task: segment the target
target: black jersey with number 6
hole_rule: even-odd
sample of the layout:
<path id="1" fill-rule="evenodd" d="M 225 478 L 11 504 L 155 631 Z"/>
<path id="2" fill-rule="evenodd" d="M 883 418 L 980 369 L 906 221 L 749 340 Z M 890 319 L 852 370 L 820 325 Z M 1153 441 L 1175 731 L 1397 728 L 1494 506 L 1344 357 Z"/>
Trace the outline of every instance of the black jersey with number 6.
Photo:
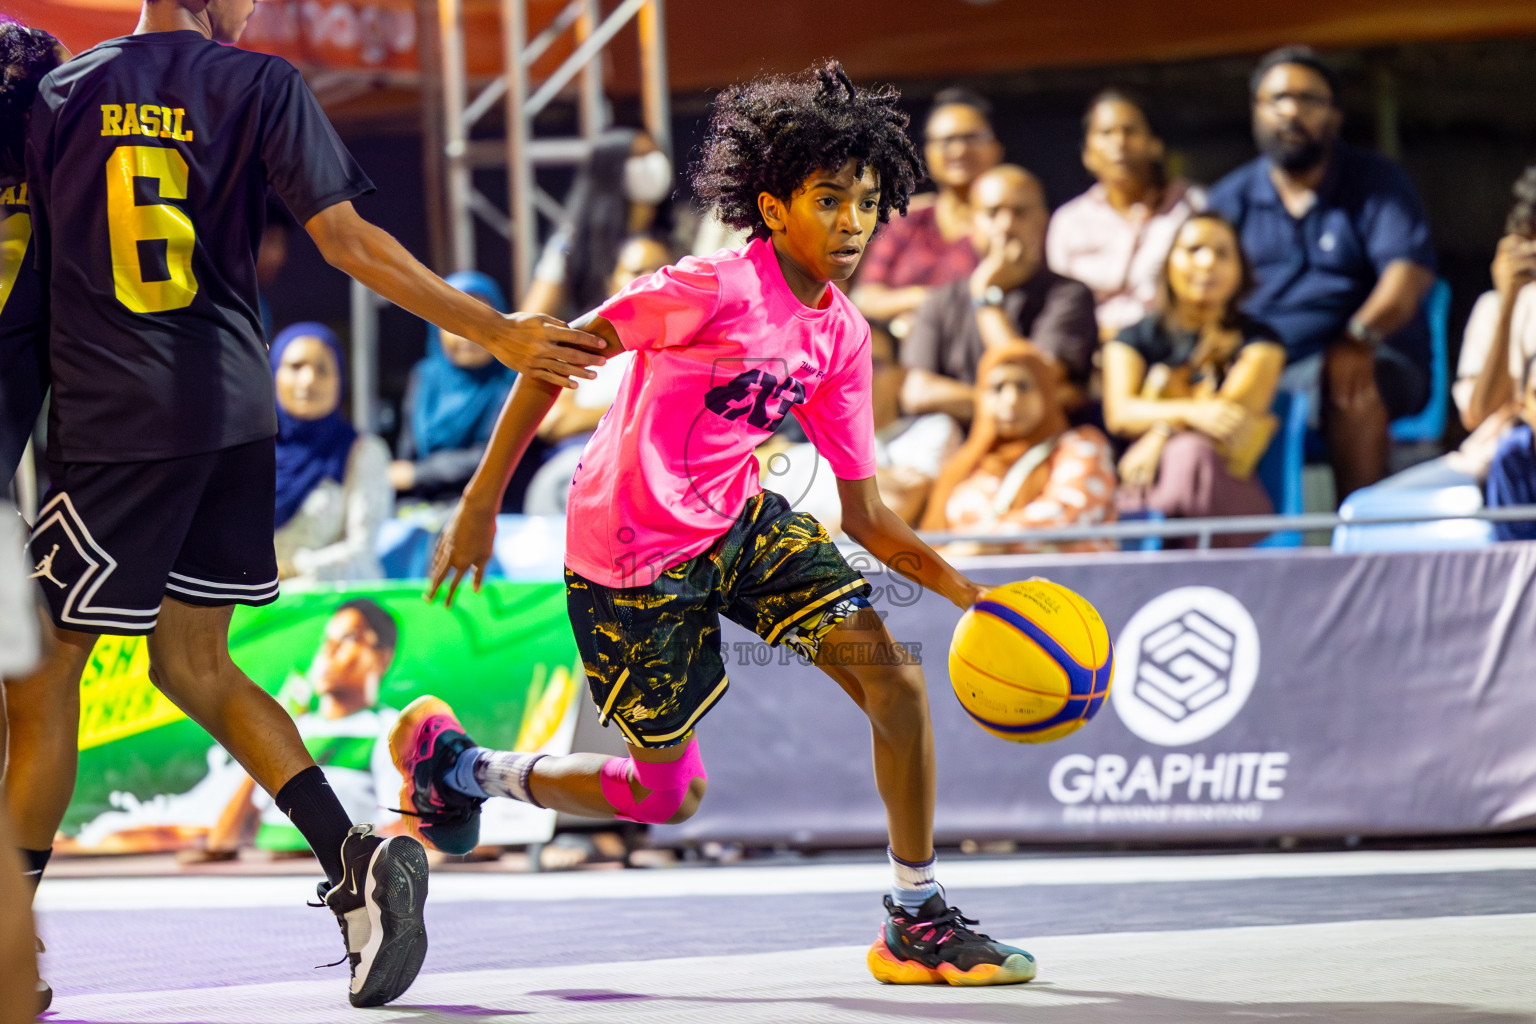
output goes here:
<path id="1" fill-rule="evenodd" d="M 297 70 L 279 58 L 215 44 L 193 30 L 127 36 L 102 43 L 47 75 L 33 107 L 28 135 L 27 168 L 39 260 L 50 289 L 52 394 L 48 454 L 65 462 L 122 462 L 172 458 L 227 448 L 276 434 L 273 387 L 258 311 L 255 253 L 263 228 L 266 189 L 272 187 L 302 224 L 330 206 L 372 191 L 372 184 L 345 148 Z"/>
<path id="2" fill-rule="evenodd" d="M 0 182 L 0 482 L 9 481 L 17 469 L 27 441 L 31 435 L 47 388 L 47 326 L 41 282 L 35 266 L 26 182 Z"/>

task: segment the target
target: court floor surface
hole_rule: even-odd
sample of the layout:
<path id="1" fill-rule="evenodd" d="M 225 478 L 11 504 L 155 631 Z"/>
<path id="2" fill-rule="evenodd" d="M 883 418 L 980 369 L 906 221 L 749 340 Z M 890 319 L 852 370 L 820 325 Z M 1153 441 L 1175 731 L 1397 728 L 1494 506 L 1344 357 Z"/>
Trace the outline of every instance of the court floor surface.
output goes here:
<path id="1" fill-rule="evenodd" d="M 1536 848 L 1371 852 L 967 858 L 940 860 L 950 901 L 981 921 L 980 929 L 1034 952 L 1040 976 L 1028 985 L 977 989 L 878 985 L 864 968 L 864 952 L 877 930 L 888 869 L 879 861 L 521 874 L 434 872 L 428 918 L 431 947 L 422 974 L 403 999 L 384 1009 L 354 1010 L 345 1003 L 345 967 L 314 969 L 340 956 L 339 932 L 329 912 L 304 907 L 315 880 L 302 876 L 209 876 L 50 878 L 38 896 L 40 929 L 49 946 L 42 968 L 59 994 L 48 1021 L 102 1024 L 327 1024 L 346 1021 L 517 1024 L 756 1024 L 760 1022 L 1122 1024 L 1145 1022 L 1304 1022 L 1536 1024 Z"/>

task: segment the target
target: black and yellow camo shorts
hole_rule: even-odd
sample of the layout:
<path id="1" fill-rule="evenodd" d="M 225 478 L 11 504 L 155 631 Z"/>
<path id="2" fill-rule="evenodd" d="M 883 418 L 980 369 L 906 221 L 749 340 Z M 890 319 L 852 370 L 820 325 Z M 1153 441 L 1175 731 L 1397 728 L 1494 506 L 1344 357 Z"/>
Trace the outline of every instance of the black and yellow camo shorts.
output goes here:
<path id="1" fill-rule="evenodd" d="M 869 583 L 847 563 L 816 518 L 793 510 L 784 498 L 768 491 L 751 498 L 730 530 L 706 552 L 666 570 L 648 587 L 610 588 L 565 569 L 569 615 L 595 704 L 601 709 L 601 723 L 615 722 L 630 745 L 661 748 L 680 743 L 727 690 L 728 680 L 721 649 L 721 614 L 776 646 L 784 645 L 810 661 L 816 658 L 822 638 L 842 620 L 868 604 Z"/>

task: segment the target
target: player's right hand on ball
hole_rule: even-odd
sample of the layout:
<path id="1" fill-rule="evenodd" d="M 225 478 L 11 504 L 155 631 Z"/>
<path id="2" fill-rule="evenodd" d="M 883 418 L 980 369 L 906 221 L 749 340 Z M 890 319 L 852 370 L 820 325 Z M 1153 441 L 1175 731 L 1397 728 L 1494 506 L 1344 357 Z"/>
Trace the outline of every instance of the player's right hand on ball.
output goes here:
<path id="1" fill-rule="evenodd" d="M 608 343 L 601 337 L 569 327 L 559 320 L 542 314 L 513 313 L 505 315 L 493 334 L 480 343 L 501 362 L 520 373 L 547 383 L 575 389 L 578 380 L 595 378 L 595 374 L 589 367 L 603 365 L 607 359 L 601 354 Z"/>
<path id="2" fill-rule="evenodd" d="M 460 583 L 473 570 L 473 591 L 480 591 L 486 569 L 493 552 L 496 510 L 468 504 L 460 500 L 438 538 L 429 574 L 429 586 L 424 598 L 430 603 L 434 600 L 445 579 L 451 578 L 445 598 L 445 607 L 450 607 Z"/>

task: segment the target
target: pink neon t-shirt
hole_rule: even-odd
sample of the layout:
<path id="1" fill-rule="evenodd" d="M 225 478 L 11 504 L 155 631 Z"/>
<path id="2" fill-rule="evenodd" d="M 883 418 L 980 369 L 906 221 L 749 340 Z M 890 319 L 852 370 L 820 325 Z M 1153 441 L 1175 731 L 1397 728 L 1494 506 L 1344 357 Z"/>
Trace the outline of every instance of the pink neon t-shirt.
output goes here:
<path id="1" fill-rule="evenodd" d="M 739 251 L 722 251 L 706 258 L 688 257 L 630 285 L 597 310 L 614 327 L 624 347 L 637 353 L 613 404 L 589 440 L 572 483 L 567 510 L 567 566 L 588 579 L 611 588 L 648 586 L 666 569 L 701 554 L 733 525 L 748 500 L 762 490 L 754 451 L 791 411 L 840 479 L 863 479 L 876 474 L 869 325 L 840 290 L 830 286 L 822 308 L 805 307 L 787 286 L 770 242 L 755 239 Z"/>

